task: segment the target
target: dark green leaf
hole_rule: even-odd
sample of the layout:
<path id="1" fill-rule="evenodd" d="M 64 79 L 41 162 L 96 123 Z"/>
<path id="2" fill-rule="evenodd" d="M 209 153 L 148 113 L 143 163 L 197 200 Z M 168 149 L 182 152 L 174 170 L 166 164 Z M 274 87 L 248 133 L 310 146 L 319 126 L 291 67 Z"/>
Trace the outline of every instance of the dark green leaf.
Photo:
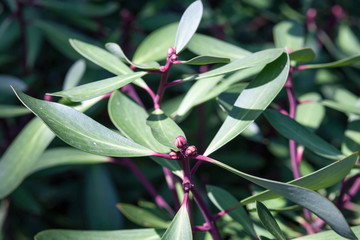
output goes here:
<path id="1" fill-rule="evenodd" d="M 269 109 L 265 111 L 265 116 L 273 127 L 282 135 L 287 138 L 291 139 L 300 144 L 308 148 L 315 153 L 328 158 L 336 160 L 343 158 L 344 156 L 340 151 L 312 132 L 308 129 L 289 117 L 279 112 L 274 110 Z"/>
<path id="2" fill-rule="evenodd" d="M 292 50 L 296 50 L 302 48 L 304 44 L 304 30 L 303 25 L 298 22 L 294 20 L 289 20 L 278 23 L 274 28 L 273 31 L 275 46 L 280 48 L 281 47 L 286 47 L 291 49 Z"/>
<path id="3" fill-rule="evenodd" d="M 63 86 L 63 90 L 71 89 L 72 88 L 78 85 L 78 84 L 83 76 L 84 73 L 86 68 L 86 65 L 84 60 L 80 59 L 75 62 L 68 71 L 65 77 L 64 83 Z"/>
<path id="4" fill-rule="evenodd" d="M 75 240 L 120 240 L 118 239 L 125 240 L 160 240 L 161 235 L 163 231 L 152 229 L 133 229 L 131 230 L 126 230 L 104 231 L 91 231 L 69 230 L 46 230 L 39 233 L 35 236 L 35 240 L 70 240 L 68 239 Z"/>
<path id="5" fill-rule="evenodd" d="M 185 138 L 185 135 L 181 128 L 170 118 L 164 114 L 164 113 L 161 109 L 157 109 L 156 111 L 155 109 L 147 119 L 147 124 L 151 129 L 151 131 L 154 137 L 162 144 L 172 149 L 177 149 L 174 143 L 177 136 L 184 136 Z"/>
<path id="6" fill-rule="evenodd" d="M 110 78 L 94 82 L 86 84 L 76 87 L 58 92 L 52 93 L 47 93 L 50 95 L 63 97 L 67 98 L 72 101 L 78 102 L 91 99 L 113 91 L 124 86 L 145 75 L 147 72 L 135 72 Z"/>
<path id="7" fill-rule="evenodd" d="M 252 53 L 239 47 L 220 40 L 212 37 L 201 34 L 196 33 L 189 42 L 187 46 L 188 49 L 196 54 L 201 55 L 207 55 L 221 57 L 230 58 L 232 61 L 237 59 L 244 58 Z"/>
<path id="8" fill-rule="evenodd" d="M 119 210 L 131 221 L 139 225 L 144 227 L 161 228 L 166 228 L 169 226 L 170 222 L 150 212 L 145 209 L 129 204 L 120 203 L 116 205 Z"/>
<path id="9" fill-rule="evenodd" d="M 26 66 L 31 69 L 32 69 L 35 64 L 36 60 L 39 55 L 41 51 L 41 47 L 43 43 L 42 39 L 42 34 L 40 30 L 34 26 L 33 25 L 29 25 L 26 29 L 27 51 L 26 62 Z"/>
<path id="10" fill-rule="evenodd" d="M 190 221 L 187 210 L 185 205 L 183 205 L 175 216 L 170 225 L 162 237 L 161 240 L 192 240 L 192 231 Z"/>
<path id="11" fill-rule="evenodd" d="M 13 93 L 11 89 L 10 85 L 22 91 L 26 91 L 27 87 L 28 88 L 27 84 L 18 78 L 14 76 L 10 75 L 0 74 L 0 94 L 1 96 L 5 95 L 6 97 L 9 96 L 13 96 Z"/>
<path id="12" fill-rule="evenodd" d="M 227 209 L 231 208 L 238 203 L 238 201 L 235 197 L 225 190 L 221 188 L 213 186 L 207 186 L 207 190 L 209 198 L 216 207 L 221 211 L 227 210 Z M 244 229 L 247 233 L 256 238 L 257 236 L 252 222 L 246 211 L 243 207 L 237 207 L 237 208 L 228 212 L 228 215 L 243 226 Z"/>
<path id="13" fill-rule="evenodd" d="M 39 100 L 26 95 L 20 91 L 14 90 L 18 97 L 22 102 L 48 125 L 55 134 L 68 144 L 87 152 L 105 156 L 117 156 L 121 157 L 132 156 L 145 156 L 152 155 L 152 151 L 122 136 L 107 128 L 83 114 L 71 108 L 61 104 Z"/>
<path id="14" fill-rule="evenodd" d="M 267 208 L 263 203 L 257 201 L 256 203 L 256 207 L 258 215 L 264 227 L 275 237 L 280 240 L 286 240 L 286 238 L 284 234 L 281 230 L 279 226 L 276 221 Z"/>
<path id="15" fill-rule="evenodd" d="M 288 75 L 290 66 L 289 62 L 288 55 L 284 54 L 282 56 L 272 63 L 268 64 L 257 76 L 241 93 L 237 99 L 232 110 L 215 136 L 203 155 L 208 155 L 215 151 L 230 141 L 237 136 L 253 122 L 273 100 L 280 91 L 285 83 Z"/>
<path id="16" fill-rule="evenodd" d="M 203 11 L 203 6 L 201 0 L 196 0 L 198 1 L 193 2 L 185 11 L 182 16 L 177 30 L 175 41 L 175 46 L 176 53 L 180 53 L 186 46 L 192 37 L 195 33 L 200 23 L 202 17 Z"/>
<path id="17" fill-rule="evenodd" d="M 315 54 L 313 50 L 310 48 L 302 48 L 289 53 L 290 59 L 292 61 L 301 62 L 308 62 L 314 59 L 315 58 Z"/>

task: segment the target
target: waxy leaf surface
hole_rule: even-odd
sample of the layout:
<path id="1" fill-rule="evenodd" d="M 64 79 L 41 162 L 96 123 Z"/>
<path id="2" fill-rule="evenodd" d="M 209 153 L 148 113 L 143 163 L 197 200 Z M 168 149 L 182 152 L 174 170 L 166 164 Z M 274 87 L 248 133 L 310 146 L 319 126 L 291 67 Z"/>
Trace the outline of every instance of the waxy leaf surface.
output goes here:
<path id="1" fill-rule="evenodd" d="M 192 240 L 192 231 L 190 221 L 187 210 L 185 206 L 182 206 L 177 213 L 171 223 L 162 237 L 161 240 Z"/>
<path id="2" fill-rule="evenodd" d="M 196 65 L 204 65 L 208 64 L 223 63 L 229 63 L 231 59 L 222 57 L 208 56 L 198 56 L 186 61 L 182 61 L 183 64 Z"/>

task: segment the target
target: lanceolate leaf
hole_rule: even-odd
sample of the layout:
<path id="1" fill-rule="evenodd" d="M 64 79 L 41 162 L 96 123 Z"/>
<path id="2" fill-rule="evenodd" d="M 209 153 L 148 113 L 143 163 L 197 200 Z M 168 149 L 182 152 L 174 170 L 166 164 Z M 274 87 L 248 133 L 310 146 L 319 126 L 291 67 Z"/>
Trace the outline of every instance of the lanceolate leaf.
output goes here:
<path id="1" fill-rule="evenodd" d="M 67 98 L 72 101 L 78 102 L 91 99 L 113 91 L 130 83 L 146 74 L 146 72 L 135 72 L 124 75 L 118 76 L 102 80 L 86 84 L 76 87 L 58 92 L 53 93 L 49 93 L 49 95 L 58 96 Z"/>
<path id="2" fill-rule="evenodd" d="M 286 47 L 291 49 L 292 50 L 296 50 L 303 47 L 304 41 L 304 29 L 302 25 L 298 22 L 294 20 L 287 20 L 289 21 L 285 21 L 281 22 L 275 26 L 273 31 L 274 37 L 274 39 L 276 47 Z"/>
<path id="3" fill-rule="evenodd" d="M 134 54 L 133 58 L 133 62 L 139 64 L 166 59 L 167 53 L 168 48 L 174 45 L 176 32 L 178 23 L 173 23 L 160 28 L 149 35 L 145 39 L 138 47 Z"/>
<path id="4" fill-rule="evenodd" d="M 308 209 L 323 220 L 336 232 L 340 235 L 346 238 L 353 239 L 357 239 L 354 234 L 351 230 L 344 217 L 338 209 L 330 201 L 314 191 L 293 185 L 265 179 L 257 177 L 244 173 L 216 160 L 212 160 L 211 163 L 215 164 L 215 165 L 225 169 L 251 182 L 274 192 L 290 200 L 291 201 Z"/>
<path id="5" fill-rule="evenodd" d="M 223 63 L 229 63 L 231 59 L 227 58 L 211 56 L 198 56 L 186 61 L 182 61 L 183 64 L 196 65 L 204 65 L 208 64 Z"/>
<path id="6" fill-rule="evenodd" d="M 164 112 L 160 109 L 156 109 L 158 110 L 153 111 L 149 117 L 148 116 L 147 122 L 148 126 L 150 126 L 153 136 L 162 144 L 172 149 L 177 149 L 174 143 L 177 136 L 184 136 L 185 138 L 185 135 L 181 128 L 170 118 L 164 114 Z"/>
<path id="7" fill-rule="evenodd" d="M 20 116 L 25 115 L 31 112 L 26 108 L 21 106 L 11 105 L 4 105 L 0 104 L 0 118 L 7 118 Z"/>
<path id="8" fill-rule="evenodd" d="M 254 121 L 273 100 L 280 91 L 285 83 L 288 75 L 290 66 L 289 62 L 288 55 L 284 54 L 272 63 L 268 64 L 248 86 L 241 93 L 235 103 L 233 108 L 218 132 L 208 147 L 204 154 L 204 155 L 208 155 L 215 151 L 237 136 Z"/>
<path id="9" fill-rule="evenodd" d="M 176 53 L 180 53 L 183 49 L 188 43 L 196 31 L 200 23 L 203 11 L 203 6 L 201 0 L 196 0 L 198 1 L 193 2 L 185 11 L 181 18 L 178 28 L 175 40 L 175 47 Z"/>
<path id="10" fill-rule="evenodd" d="M 75 62 L 68 71 L 65 77 L 63 88 L 63 90 L 66 90 L 74 87 L 77 86 L 81 79 L 85 71 L 86 67 L 85 61 L 82 59 L 80 59 Z"/>
<path id="11" fill-rule="evenodd" d="M 289 53 L 290 59 L 290 60 L 298 62 L 308 62 L 314 59 L 315 58 L 315 54 L 313 50 L 310 48 L 302 48 Z"/>
<path id="12" fill-rule="evenodd" d="M 120 240 L 118 239 L 125 240 L 160 240 L 162 232 L 161 230 L 151 229 L 134 229 L 130 230 L 126 230 L 104 231 L 91 231 L 69 230 L 46 230 L 39 233 L 35 236 L 35 240 L 50 240 L 48 239 L 57 240 L 70 240 L 68 239 L 77 240 Z"/>
<path id="13" fill-rule="evenodd" d="M 341 103 L 329 100 L 322 100 L 324 101 L 319 102 L 325 106 L 336 110 L 342 112 L 349 114 L 355 114 L 360 115 L 360 107 L 352 106 L 353 105 L 348 105 Z"/>
<path id="14" fill-rule="evenodd" d="M 225 190 L 218 187 L 212 186 L 207 186 L 207 189 L 208 195 L 213 204 L 221 211 L 228 209 L 232 207 L 238 203 L 238 200 L 228 192 Z M 245 231 L 249 234 L 256 238 L 257 236 L 252 222 L 246 211 L 243 207 L 237 207 L 237 208 L 229 212 L 228 215 L 234 219 L 236 221 L 241 224 Z"/>
<path id="15" fill-rule="evenodd" d="M 282 49 L 268 49 L 270 50 L 266 50 L 254 53 L 244 58 L 236 60 L 230 63 L 223 66 L 207 72 L 197 75 L 188 77 L 184 79 L 184 81 L 191 80 L 196 80 L 211 77 L 225 74 L 233 72 L 239 70 L 252 67 L 256 67 L 260 65 L 264 65 L 274 61 L 275 60 L 282 54 L 283 54 L 284 50 Z"/>
<path id="16" fill-rule="evenodd" d="M 187 210 L 185 205 L 181 207 L 164 234 L 161 239 L 162 240 L 192 240 L 192 231 L 190 221 Z"/>
<path id="17" fill-rule="evenodd" d="M 256 202 L 256 207 L 258 215 L 264 227 L 275 237 L 280 240 L 286 240 L 286 238 L 284 234 L 281 230 L 279 226 L 274 218 L 271 214 L 270 212 L 264 204 L 260 202 Z"/>
<path id="18" fill-rule="evenodd" d="M 327 230 L 329 231 L 325 231 L 318 233 L 301 237 L 293 239 L 294 240 L 333 240 L 343 240 L 344 238 L 340 236 L 335 232 L 331 230 Z M 360 226 L 354 226 L 356 227 L 351 227 L 352 231 L 354 232 L 356 236 L 360 237 Z"/>
<path id="19" fill-rule="evenodd" d="M 354 64 L 360 62 L 360 55 L 354 55 L 356 56 L 349 57 L 344 59 L 329 63 L 315 64 L 311 64 L 302 66 L 303 69 L 309 69 L 328 68 L 333 68 L 338 67 L 349 66 Z"/>
<path id="20" fill-rule="evenodd" d="M 73 48 L 84 57 L 112 73 L 116 75 L 120 75 L 129 74 L 134 72 L 127 66 L 117 57 L 103 49 L 100 48 L 94 45 L 77 40 L 74 39 L 70 39 L 70 43 Z M 137 79 L 134 83 L 141 87 L 145 87 L 146 83 L 141 79 Z"/>
<path id="21" fill-rule="evenodd" d="M 105 156 L 116 156 L 120 157 L 133 156 L 145 156 L 152 155 L 153 151 L 150 150 L 125 138 L 95 121 L 87 116 L 71 108 L 61 104 L 39 100 L 26 95 L 20 91 L 14 90 L 20 100 L 32 111 L 43 120 L 56 135 L 68 144 L 87 152 Z"/>
<path id="22" fill-rule="evenodd" d="M 237 59 L 244 58 L 252 53 L 239 47 L 220 40 L 212 37 L 201 34 L 196 33 L 189 42 L 187 46 L 188 49 L 196 54 L 201 55 L 208 55 L 213 56 L 230 58 L 232 61 Z"/>
<path id="23" fill-rule="evenodd" d="M 0 199 L 2 199 L 14 190 L 20 184 L 37 161 L 40 156 L 53 139 L 54 135 L 46 125 L 38 118 L 34 118 L 21 132 L 3 155 L 0 162 Z"/>
<path id="24" fill-rule="evenodd" d="M 291 139 L 300 144 L 308 148 L 312 151 L 319 155 L 323 156 L 327 158 L 337 160 L 344 157 L 344 156 L 340 151 L 312 132 L 308 129 L 289 117 L 274 110 L 269 109 L 264 112 L 266 117 L 270 123 L 279 133 L 287 138 Z"/>

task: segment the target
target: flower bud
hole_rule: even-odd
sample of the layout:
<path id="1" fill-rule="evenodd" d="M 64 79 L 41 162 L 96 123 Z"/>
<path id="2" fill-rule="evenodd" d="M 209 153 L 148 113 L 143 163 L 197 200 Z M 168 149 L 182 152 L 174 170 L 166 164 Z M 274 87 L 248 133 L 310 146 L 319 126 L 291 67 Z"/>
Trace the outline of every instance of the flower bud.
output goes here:
<path id="1" fill-rule="evenodd" d="M 197 149 L 193 144 L 192 146 L 188 146 L 185 151 L 185 154 L 188 156 L 193 156 L 197 155 Z"/>
<path id="2" fill-rule="evenodd" d="M 177 138 L 176 136 L 175 142 L 175 146 L 180 149 L 187 147 L 188 144 L 187 143 L 186 139 L 182 136 L 178 136 Z"/>
<path id="3" fill-rule="evenodd" d="M 173 47 L 169 47 L 171 48 L 168 48 L 168 52 L 167 53 L 169 57 L 174 54 L 175 54 L 175 49 Z"/>
<path id="4" fill-rule="evenodd" d="M 164 66 L 160 66 L 159 69 L 160 72 L 165 72 L 166 71 L 166 67 Z"/>
<path id="5" fill-rule="evenodd" d="M 174 160 L 175 160 L 179 159 L 178 154 L 178 152 L 172 151 L 169 153 L 169 157 Z"/>
<path id="6" fill-rule="evenodd" d="M 172 60 L 170 61 L 175 61 L 179 58 L 178 57 L 176 54 L 172 54 L 174 55 L 171 55 L 170 59 Z"/>

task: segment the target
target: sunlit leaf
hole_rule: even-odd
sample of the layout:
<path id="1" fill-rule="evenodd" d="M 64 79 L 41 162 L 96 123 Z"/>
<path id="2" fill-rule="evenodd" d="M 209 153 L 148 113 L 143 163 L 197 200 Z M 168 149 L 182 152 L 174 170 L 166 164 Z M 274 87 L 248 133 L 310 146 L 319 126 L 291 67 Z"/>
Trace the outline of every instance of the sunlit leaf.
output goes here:
<path id="1" fill-rule="evenodd" d="M 304 27 L 298 22 L 294 20 L 289 20 L 278 23 L 274 28 L 273 31 L 275 46 L 278 47 L 286 47 L 291 49 L 292 50 L 296 50 L 302 48 L 304 44 Z"/>
<path id="2" fill-rule="evenodd" d="M 303 48 L 301 49 L 300 49 L 293 51 L 289 53 L 290 59 L 292 61 L 300 62 L 300 63 L 304 62 L 308 62 L 314 59 L 315 58 L 315 54 L 313 50 L 310 48 Z"/>
<path id="3" fill-rule="evenodd" d="M 309 69 L 328 68 L 332 68 L 339 67 L 350 66 L 352 65 L 360 62 L 360 55 L 356 55 L 343 59 L 333 62 L 327 63 L 313 64 L 303 65 L 302 68 L 305 69 Z"/>
<path id="4" fill-rule="evenodd" d="M 310 101 L 297 106 L 295 119 L 301 124 L 307 127 L 311 130 L 313 131 L 317 129 L 320 125 L 325 115 L 325 108 L 318 102 L 321 98 L 320 94 L 313 92 L 311 92 L 304 95 L 302 95 L 299 99 L 299 101 Z"/>
<path id="5" fill-rule="evenodd" d="M 81 60 L 78 60 L 71 66 L 66 75 L 65 78 L 63 86 L 63 90 L 66 90 L 74 87 L 77 86 L 83 76 L 84 73 L 86 68 L 86 65 L 84 60 L 80 59 Z"/>
<path id="6" fill-rule="evenodd" d="M 344 238 L 338 235 L 335 231 L 329 230 L 309 235 L 300 237 L 299 238 L 295 238 L 292 240 L 331 240 L 343 240 Z M 360 235 L 360 226 L 354 226 L 356 227 L 351 227 L 352 230 L 359 239 Z"/>
<path id="7" fill-rule="evenodd" d="M 355 114 L 360 115 L 360 107 L 352 106 L 353 105 L 343 104 L 335 101 L 329 100 L 324 100 L 319 103 L 323 104 L 325 106 L 336 110 L 342 112 L 349 114 Z"/>
<path id="8" fill-rule="evenodd" d="M 164 234 L 161 239 L 164 240 L 192 240 L 192 231 L 190 221 L 187 210 L 185 205 L 183 205 L 175 216 L 170 225 Z"/>
<path id="9" fill-rule="evenodd" d="M 223 63 L 229 63 L 231 59 L 227 58 L 211 56 L 198 56 L 186 61 L 182 61 L 183 64 L 196 65 L 204 65 L 208 64 Z"/>

